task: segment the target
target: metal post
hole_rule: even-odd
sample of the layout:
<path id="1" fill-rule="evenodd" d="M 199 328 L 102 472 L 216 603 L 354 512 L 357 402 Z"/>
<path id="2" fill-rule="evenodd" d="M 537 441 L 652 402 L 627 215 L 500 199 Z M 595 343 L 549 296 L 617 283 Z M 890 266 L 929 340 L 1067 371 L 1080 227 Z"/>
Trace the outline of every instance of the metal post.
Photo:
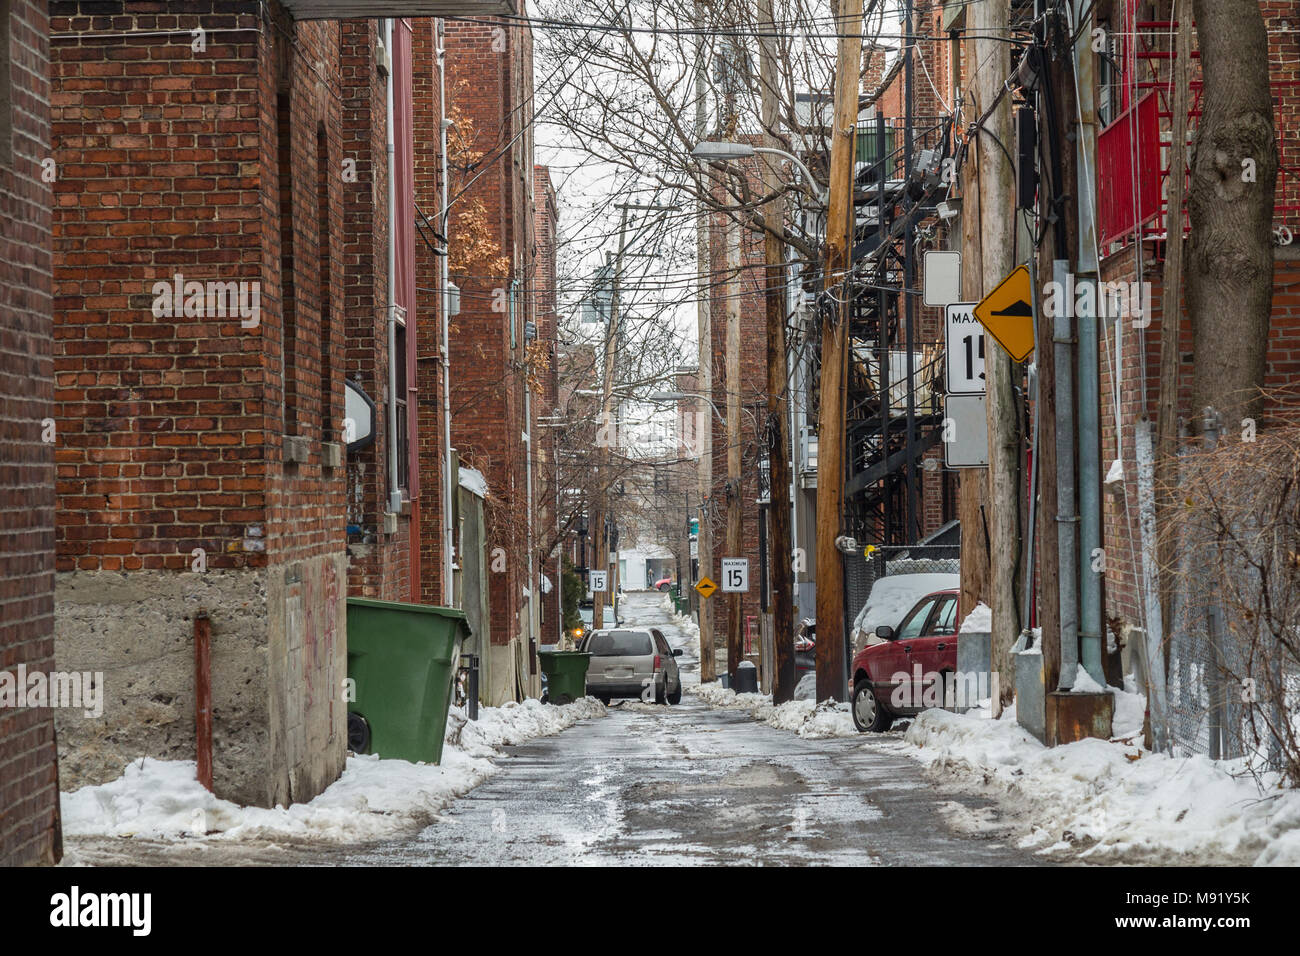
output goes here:
<path id="1" fill-rule="evenodd" d="M 1171 573 L 1169 569 L 1158 569 L 1154 465 L 1155 457 L 1152 423 L 1147 419 L 1137 422 L 1135 430 L 1135 456 L 1137 468 L 1137 484 L 1143 591 L 1146 627 L 1145 641 L 1146 685 L 1153 751 L 1168 752 L 1168 720 L 1164 638 L 1164 625 L 1158 580 L 1158 573 Z"/>
<path id="2" fill-rule="evenodd" d="M 1072 307 L 1059 296 L 1053 317 L 1054 366 L 1056 378 L 1056 424 L 1059 617 L 1061 664 L 1057 690 L 1072 689 L 1078 664 L 1078 634 L 1077 517 L 1075 507 L 1074 384 Z M 1057 289 L 1067 289 L 1068 262 L 1060 259 L 1053 261 L 1053 277 Z"/>

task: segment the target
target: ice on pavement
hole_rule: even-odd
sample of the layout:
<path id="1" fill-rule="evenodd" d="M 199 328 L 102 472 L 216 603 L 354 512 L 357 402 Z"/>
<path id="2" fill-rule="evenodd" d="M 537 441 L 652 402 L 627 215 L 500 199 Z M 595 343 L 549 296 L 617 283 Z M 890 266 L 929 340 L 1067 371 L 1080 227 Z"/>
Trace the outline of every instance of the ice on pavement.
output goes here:
<path id="1" fill-rule="evenodd" d="M 1279 780 L 1266 776 L 1257 781 L 1237 762 L 1213 762 L 1203 755 L 1175 757 L 1152 753 L 1131 741 L 1090 739 L 1047 749 L 1015 722 L 1013 714 L 996 721 L 931 709 L 918 716 L 903 737 L 917 758 L 942 774 L 946 781 L 965 784 L 986 794 L 991 791 L 1022 820 L 1027 833 L 1020 842 L 1021 847 L 1045 851 L 1083 848 L 1081 858 L 1098 862 L 1235 863 L 1300 866 L 1300 791 L 1279 789 Z M 1115 736 L 1135 735 L 1141 731 L 1143 697 L 1110 689 L 1116 696 Z"/>
<path id="2" fill-rule="evenodd" d="M 748 711 L 753 718 L 776 728 L 792 731 L 805 738 L 820 738 L 854 736 L 858 734 L 846 704 L 827 700 L 818 705 L 812 700 L 795 700 L 775 706 L 768 695 L 746 693 L 740 694 L 717 683 L 709 683 L 687 688 L 688 692 L 694 694 L 712 708 L 738 709 Z"/>
<path id="3" fill-rule="evenodd" d="M 195 761 L 163 761 L 146 758 L 128 765 L 119 779 L 61 795 L 63 827 L 67 836 L 138 836 L 156 838 L 202 838 L 227 840 L 293 838 L 349 842 L 377 839 L 429 822 L 443 809 L 491 775 L 496 767 L 492 758 L 504 756 L 498 748 L 554 734 L 582 720 L 606 714 L 605 707 L 591 697 L 561 707 L 531 699 L 494 708 L 480 708 L 478 721 L 467 721 L 461 708 L 451 708 L 441 766 L 371 756 L 349 756 L 342 776 L 311 802 L 270 809 L 243 806 L 215 797 L 197 782 Z"/>

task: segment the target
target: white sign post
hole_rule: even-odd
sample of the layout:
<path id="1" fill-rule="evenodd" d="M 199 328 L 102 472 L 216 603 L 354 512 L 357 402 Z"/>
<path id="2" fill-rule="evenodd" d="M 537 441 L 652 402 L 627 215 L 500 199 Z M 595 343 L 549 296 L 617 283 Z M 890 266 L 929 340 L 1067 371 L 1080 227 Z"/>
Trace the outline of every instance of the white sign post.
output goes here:
<path id="1" fill-rule="evenodd" d="M 946 306 L 946 391 L 950 394 L 984 394 L 986 390 L 985 381 L 985 336 L 983 326 L 974 315 L 974 303 L 957 303 Z"/>
<path id="2" fill-rule="evenodd" d="M 749 561 L 745 558 L 723 558 L 721 562 L 722 592 L 749 592 Z"/>
<path id="3" fill-rule="evenodd" d="M 607 571 L 589 571 L 589 584 L 591 592 L 595 593 L 600 592 L 605 592 L 607 589 Z"/>

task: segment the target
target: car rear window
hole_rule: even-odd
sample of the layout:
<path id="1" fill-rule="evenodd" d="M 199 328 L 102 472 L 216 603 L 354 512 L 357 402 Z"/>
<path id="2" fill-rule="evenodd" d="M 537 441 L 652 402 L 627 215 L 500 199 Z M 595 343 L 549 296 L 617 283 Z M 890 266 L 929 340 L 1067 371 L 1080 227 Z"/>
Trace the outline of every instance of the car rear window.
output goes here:
<path id="1" fill-rule="evenodd" d="M 654 653 L 650 633 L 635 631 L 614 631 L 592 634 L 587 650 L 595 656 L 635 656 L 650 655 Z"/>

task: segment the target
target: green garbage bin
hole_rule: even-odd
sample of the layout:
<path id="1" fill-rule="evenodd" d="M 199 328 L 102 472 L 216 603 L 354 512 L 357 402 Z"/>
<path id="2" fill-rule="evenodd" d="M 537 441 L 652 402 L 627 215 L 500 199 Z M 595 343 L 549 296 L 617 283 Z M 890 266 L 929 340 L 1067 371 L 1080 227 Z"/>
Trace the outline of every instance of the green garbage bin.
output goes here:
<path id="1" fill-rule="evenodd" d="M 551 704 L 567 704 L 586 696 L 586 675 L 591 655 L 585 652 L 569 651 L 538 651 L 541 669 L 547 678 L 547 698 Z"/>
<path id="2" fill-rule="evenodd" d="M 455 673 L 453 667 L 458 641 L 469 633 L 463 611 L 449 608 L 357 598 L 347 599 L 348 677 L 354 682 L 355 700 L 348 703 L 349 747 L 353 752 L 437 764 L 441 757 Z"/>

